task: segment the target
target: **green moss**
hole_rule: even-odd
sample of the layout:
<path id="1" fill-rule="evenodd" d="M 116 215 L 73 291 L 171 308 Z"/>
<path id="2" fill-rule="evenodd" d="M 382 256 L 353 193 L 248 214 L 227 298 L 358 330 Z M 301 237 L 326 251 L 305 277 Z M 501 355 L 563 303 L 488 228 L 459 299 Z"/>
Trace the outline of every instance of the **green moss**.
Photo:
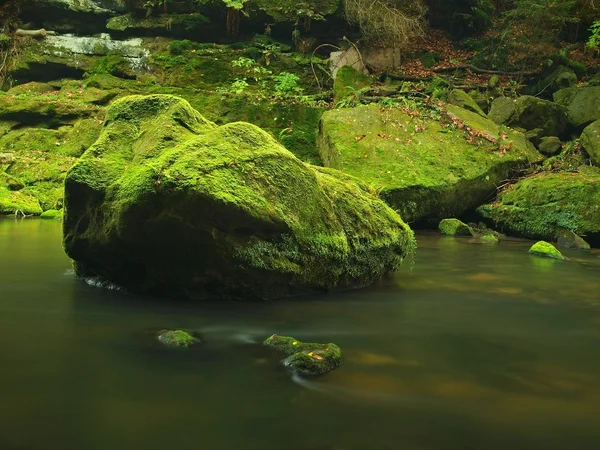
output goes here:
<path id="1" fill-rule="evenodd" d="M 125 15 L 113 17 L 107 21 L 106 29 L 117 31 L 128 31 L 141 30 L 155 32 L 164 34 L 173 31 L 177 32 L 197 30 L 202 28 L 210 22 L 209 18 L 199 13 L 183 14 L 161 14 L 156 16 L 144 17 L 139 17 L 131 13 Z"/>
<path id="2" fill-rule="evenodd" d="M 460 107 L 467 110 L 478 114 L 483 117 L 487 116 L 471 96 L 465 92 L 459 89 L 453 89 L 448 96 L 448 102 L 452 104 Z"/>
<path id="3" fill-rule="evenodd" d="M 380 108 L 377 104 L 358 108 L 327 111 L 321 120 L 318 148 L 326 166 L 340 169 L 373 185 L 385 201 L 399 211 L 404 220 L 458 216 L 481 203 L 496 190 L 496 186 L 514 171 L 542 159 L 533 146 L 522 134 L 500 127 L 476 114 L 451 105 L 446 106 L 447 111 L 408 110 L 399 108 Z"/>
<path id="4" fill-rule="evenodd" d="M 100 276 L 133 289 L 154 292 L 172 288 L 179 295 L 196 297 L 217 296 L 269 298 L 315 291 L 368 285 L 398 267 L 404 256 L 414 248 L 414 238 L 410 230 L 391 209 L 378 199 L 372 189 L 348 176 L 329 170 L 305 165 L 263 131 L 248 123 L 235 123 L 218 127 L 206 120 L 185 101 L 171 96 L 128 97 L 117 100 L 110 106 L 101 136 L 68 173 L 66 184 L 65 248 L 70 256 Z M 192 258 L 182 265 L 182 256 L 201 252 L 204 258 Z"/>
<path id="5" fill-rule="evenodd" d="M 0 215 L 11 214 L 18 212 L 28 215 L 32 214 L 34 215 L 38 215 L 42 213 L 42 209 L 38 201 L 35 197 L 21 191 L 12 191 L 8 189 L 0 184 Z"/>
<path id="6" fill-rule="evenodd" d="M 190 333 L 185 331 L 179 330 L 170 330 L 161 332 L 158 336 L 158 341 L 164 345 L 168 347 L 172 347 L 187 348 L 193 345 L 201 342 L 201 340 Z"/>
<path id="7" fill-rule="evenodd" d="M 450 236 L 471 236 L 472 234 L 470 227 L 468 225 L 457 219 L 443 219 L 439 224 L 439 229 L 442 234 Z"/>
<path id="8" fill-rule="evenodd" d="M 496 235 L 493 233 L 487 233 L 480 236 L 479 239 L 481 242 L 489 244 L 494 244 L 498 243 L 498 239 Z"/>
<path id="9" fill-rule="evenodd" d="M 530 253 L 537 256 L 541 256 L 556 259 L 563 260 L 564 258 L 560 251 L 559 251 L 551 244 L 547 242 L 543 241 L 539 241 L 532 246 L 529 250 L 529 254 Z"/>
<path id="10" fill-rule="evenodd" d="M 270 346 L 283 353 L 288 356 L 281 362 L 287 367 L 299 374 L 307 376 L 315 376 L 325 374 L 340 366 L 342 362 L 342 353 L 340 348 L 335 344 L 304 343 L 299 341 L 292 337 L 273 335 L 264 341 L 264 345 Z"/>
<path id="11" fill-rule="evenodd" d="M 581 235 L 598 235 L 600 231 L 600 185 L 600 174 L 594 171 L 584 173 L 548 173 L 536 175 L 522 180 L 502 193 L 496 202 L 482 206 L 477 210 L 482 216 L 493 221 L 508 232 L 531 238 L 553 240 L 561 228 L 569 230 Z"/>
<path id="12" fill-rule="evenodd" d="M 274 18 L 278 22 L 291 22 L 296 21 L 299 16 L 308 16 L 309 14 L 313 16 L 324 16 L 332 14 L 336 12 L 340 6 L 340 0 L 308 0 L 301 2 L 294 0 L 255 0 L 255 2 L 260 9 Z"/>
<path id="13" fill-rule="evenodd" d="M 43 212 L 40 216 L 40 218 L 45 219 L 62 219 L 63 214 L 63 210 L 59 210 L 51 209 Z"/>
<path id="14" fill-rule="evenodd" d="M 358 71 L 354 68 L 350 66 L 343 66 L 338 70 L 334 84 L 334 102 L 337 103 L 351 95 L 355 95 L 357 91 L 370 86 L 372 81 L 370 77 Z"/>

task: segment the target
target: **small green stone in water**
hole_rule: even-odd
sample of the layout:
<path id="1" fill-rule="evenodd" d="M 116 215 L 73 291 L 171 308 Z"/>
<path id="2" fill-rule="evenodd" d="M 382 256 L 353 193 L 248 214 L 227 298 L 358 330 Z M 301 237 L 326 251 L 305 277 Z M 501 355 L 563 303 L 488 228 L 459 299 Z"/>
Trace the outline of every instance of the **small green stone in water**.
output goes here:
<path id="1" fill-rule="evenodd" d="M 158 339 L 160 342 L 166 346 L 173 347 L 182 347 L 186 348 L 192 345 L 200 342 L 200 340 L 189 333 L 185 331 L 179 330 L 172 330 L 170 331 L 166 331 L 159 334 Z"/>
<path id="2" fill-rule="evenodd" d="M 529 253 L 538 256 L 546 257 L 556 259 L 563 260 L 565 259 L 561 252 L 555 248 L 552 244 L 544 241 L 539 241 L 530 248 Z"/>
<path id="3" fill-rule="evenodd" d="M 450 236 L 471 236 L 472 234 L 471 228 L 466 224 L 459 220 L 454 218 L 449 219 L 443 219 L 439 224 L 439 229 L 442 234 Z"/>

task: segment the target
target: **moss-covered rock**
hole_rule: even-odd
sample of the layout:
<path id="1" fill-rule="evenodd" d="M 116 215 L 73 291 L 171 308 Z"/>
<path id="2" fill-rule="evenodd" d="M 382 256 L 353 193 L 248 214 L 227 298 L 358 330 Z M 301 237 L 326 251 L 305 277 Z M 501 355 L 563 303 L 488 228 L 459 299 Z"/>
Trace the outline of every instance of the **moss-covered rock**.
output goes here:
<path id="1" fill-rule="evenodd" d="M 532 96 L 521 96 L 515 102 L 516 110 L 516 114 L 506 125 L 519 127 L 528 130 L 539 128 L 542 130 L 542 136 L 558 136 L 562 134 L 567 125 L 567 116 L 565 108 L 555 103 Z"/>
<path id="2" fill-rule="evenodd" d="M 460 216 L 464 212 L 481 204 L 512 171 L 543 158 L 523 134 L 502 128 L 477 114 L 452 105 L 447 105 L 447 111 L 413 112 L 398 108 L 385 109 L 375 105 L 329 111 L 322 116 L 318 145 L 321 156 L 326 166 L 342 170 L 375 186 L 384 200 L 399 211 L 404 220 L 452 217 Z"/>
<path id="3" fill-rule="evenodd" d="M 556 249 L 553 245 L 544 241 L 540 241 L 536 243 L 529 249 L 529 253 L 538 256 L 546 257 L 556 259 L 563 260 L 564 258 L 560 251 Z"/>
<path id="4" fill-rule="evenodd" d="M 296 21 L 299 16 L 306 15 L 310 12 L 311 15 L 317 15 L 324 16 L 332 14 L 336 12 L 340 6 L 341 0 L 308 0 L 300 2 L 296 0 L 254 0 L 254 3 L 263 11 L 272 17 L 278 22 Z"/>
<path id="5" fill-rule="evenodd" d="M 488 118 L 494 122 L 499 125 L 504 125 L 512 122 L 517 113 L 516 106 L 514 100 L 510 98 L 502 96 L 497 98 L 492 102 L 490 110 L 488 114 Z"/>
<path id="6" fill-rule="evenodd" d="M 40 218 L 45 219 L 62 219 L 63 215 L 63 209 L 59 210 L 51 209 L 43 212 L 40 216 Z"/>
<path id="7" fill-rule="evenodd" d="M 132 33 L 139 32 L 153 36 L 160 35 L 171 34 L 180 35 L 196 31 L 205 27 L 210 22 L 209 18 L 199 13 L 179 14 L 161 14 L 156 16 L 142 17 L 137 16 L 132 13 L 122 15 L 110 18 L 107 22 L 106 28 L 109 30 Z"/>
<path id="8" fill-rule="evenodd" d="M 334 82 L 334 103 L 337 103 L 349 96 L 356 93 L 360 89 L 368 87 L 371 85 L 371 77 L 360 72 L 351 66 L 343 66 L 337 71 L 337 75 Z"/>
<path id="9" fill-rule="evenodd" d="M 585 128 L 582 134 L 580 139 L 582 144 L 586 151 L 589 155 L 594 165 L 600 166 L 600 120 L 597 120 Z"/>
<path id="10" fill-rule="evenodd" d="M 264 345 L 272 347 L 287 356 L 282 362 L 284 366 L 289 367 L 292 371 L 301 375 L 310 376 L 315 376 L 327 373 L 342 365 L 342 351 L 336 344 L 304 343 L 299 341 L 292 337 L 273 335 L 264 341 Z"/>
<path id="11" fill-rule="evenodd" d="M 201 339 L 188 332 L 181 330 L 165 330 L 159 333 L 157 338 L 160 343 L 168 347 L 188 348 L 193 345 L 201 342 Z"/>
<path id="12" fill-rule="evenodd" d="M 20 213 L 27 215 L 39 215 L 43 211 L 36 197 L 28 194 L 20 190 L 18 191 L 13 191 L 2 185 L 1 180 L 0 181 L 0 215 Z"/>
<path id="13" fill-rule="evenodd" d="M 587 235 L 594 239 L 600 235 L 600 171 L 587 171 L 583 173 L 546 173 L 533 176 L 522 180 L 500 194 L 496 202 L 482 206 L 477 210 L 482 216 L 493 221 L 508 232 L 529 238 L 553 240 L 560 229 L 564 228 L 580 235 Z"/>
<path id="14" fill-rule="evenodd" d="M 365 286 L 398 267 L 404 256 L 413 249 L 413 235 L 407 225 L 364 184 L 337 171 L 305 165 L 259 128 L 246 123 L 235 123 L 218 127 L 204 118 L 183 99 L 165 95 L 125 97 L 114 102 L 108 109 L 105 126 L 97 142 L 89 148 L 69 172 L 65 182 L 64 246 L 67 252 L 77 263 L 80 275 L 97 275 L 133 290 L 191 297 L 271 298 L 331 289 Z"/>
<path id="15" fill-rule="evenodd" d="M 449 93 L 448 98 L 448 102 L 455 105 L 467 110 L 478 114 L 485 118 L 486 114 L 484 112 L 470 95 L 463 91 L 459 89 L 454 89 Z"/>
<path id="16" fill-rule="evenodd" d="M 469 226 L 463 222 L 458 219 L 452 218 L 450 219 L 443 219 L 439 224 L 439 229 L 442 234 L 450 236 L 471 236 L 472 232 Z"/>
<path id="17" fill-rule="evenodd" d="M 537 86 L 537 92 L 546 92 L 550 94 L 559 90 L 572 87 L 576 85 L 578 80 L 576 74 L 570 69 L 562 65 L 560 65 L 548 75 L 539 82 Z"/>
<path id="18" fill-rule="evenodd" d="M 600 86 L 586 86 L 579 88 L 568 88 L 557 91 L 553 96 L 555 102 L 567 108 L 568 123 L 574 128 L 581 129 L 595 121 L 600 119 Z"/>
<path id="19" fill-rule="evenodd" d="M 586 250 L 590 249 L 590 245 L 582 238 L 576 234 L 569 230 L 565 229 L 560 229 L 557 233 L 556 237 L 557 245 L 564 248 L 571 248 L 575 249 Z"/>
<path id="20" fill-rule="evenodd" d="M 541 138 L 538 148 L 541 153 L 547 156 L 553 156 L 561 152 L 562 146 L 561 140 L 555 136 L 546 136 Z"/>

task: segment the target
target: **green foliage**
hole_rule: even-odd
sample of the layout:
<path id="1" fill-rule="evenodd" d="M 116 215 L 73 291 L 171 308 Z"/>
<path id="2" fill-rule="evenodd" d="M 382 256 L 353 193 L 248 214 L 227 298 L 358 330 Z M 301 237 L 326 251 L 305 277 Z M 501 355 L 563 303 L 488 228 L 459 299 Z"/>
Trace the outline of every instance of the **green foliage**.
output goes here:
<path id="1" fill-rule="evenodd" d="M 456 39 L 477 34 L 480 34 L 490 28 L 492 24 L 492 17 L 495 9 L 493 3 L 489 0 L 458 0 L 449 2 L 445 0 L 430 0 L 430 17 L 433 25 L 448 30 Z"/>
<path id="2" fill-rule="evenodd" d="M 300 93 L 303 89 L 297 85 L 300 80 L 299 77 L 291 73 L 287 72 L 282 72 L 278 75 L 273 77 L 276 83 L 275 86 L 275 90 L 276 96 L 287 98 L 291 97 L 293 95 Z"/>
<path id="3" fill-rule="evenodd" d="M 176 55 L 180 55 L 186 51 L 194 50 L 198 47 L 196 43 L 186 39 L 187 40 L 180 40 L 172 41 L 169 46 L 169 50 L 171 54 Z"/>
<path id="4" fill-rule="evenodd" d="M 595 21 L 589 30 L 591 34 L 586 44 L 587 47 L 592 49 L 598 51 L 600 50 L 600 21 Z"/>

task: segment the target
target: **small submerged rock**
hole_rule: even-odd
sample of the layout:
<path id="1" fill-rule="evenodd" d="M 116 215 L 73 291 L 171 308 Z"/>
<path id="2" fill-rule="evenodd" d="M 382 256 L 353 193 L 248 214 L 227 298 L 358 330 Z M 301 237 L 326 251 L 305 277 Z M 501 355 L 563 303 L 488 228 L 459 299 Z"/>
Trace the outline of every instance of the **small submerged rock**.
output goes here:
<path id="1" fill-rule="evenodd" d="M 199 338 L 188 332 L 181 330 L 163 330 L 158 336 L 158 340 L 163 344 L 168 347 L 178 347 L 187 348 L 192 345 L 200 343 L 201 341 Z"/>
<path id="2" fill-rule="evenodd" d="M 264 345 L 272 347 L 288 356 L 281 363 L 300 375 L 311 376 L 321 375 L 329 372 L 340 366 L 342 362 L 342 351 L 336 344 L 304 343 L 299 341 L 292 337 L 280 336 L 275 334 L 264 340 Z"/>
<path id="3" fill-rule="evenodd" d="M 555 248 L 552 244 L 544 241 L 539 241 L 532 246 L 529 250 L 529 253 L 538 256 L 546 257 L 556 259 L 563 260 L 565 259 L 561 252 Z"/>

